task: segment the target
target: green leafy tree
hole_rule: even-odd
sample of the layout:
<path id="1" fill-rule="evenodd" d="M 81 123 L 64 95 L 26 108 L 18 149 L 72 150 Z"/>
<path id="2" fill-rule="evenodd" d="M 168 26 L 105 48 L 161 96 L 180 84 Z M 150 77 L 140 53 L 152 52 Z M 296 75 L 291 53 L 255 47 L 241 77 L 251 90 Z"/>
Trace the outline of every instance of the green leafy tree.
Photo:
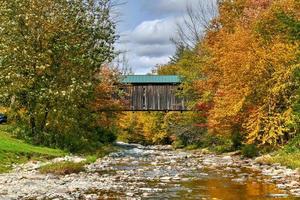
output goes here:
<path id="1" fill-rule="evenodd" d="M 113 45 L 116 39 L 115 30 L 115 25 L 110 16 L 111 4 L 110 0 L 42 0 L 2 0 L 0 6 L 0 94 L 1 104 L 12 107 L 12 113 L 16 113 L 22 110 L 22 114 L 18 122 L 23 124 L 30 130 L 28 136 L 36 143 L 44 143 L 48 145 L 65 146 L 63 138 L 69 135 L 76 136 L 74 140 L 78 139 L 79 145 L 91 137 L 96 114 L 91 114 L 90 102 L 93 100 L 95 88 L 99 81 L 95 75 L 104 63 L 112 60 L 114 55 Z M 75 144 L 70 143 L 66 148 L 72 149 Z"/>

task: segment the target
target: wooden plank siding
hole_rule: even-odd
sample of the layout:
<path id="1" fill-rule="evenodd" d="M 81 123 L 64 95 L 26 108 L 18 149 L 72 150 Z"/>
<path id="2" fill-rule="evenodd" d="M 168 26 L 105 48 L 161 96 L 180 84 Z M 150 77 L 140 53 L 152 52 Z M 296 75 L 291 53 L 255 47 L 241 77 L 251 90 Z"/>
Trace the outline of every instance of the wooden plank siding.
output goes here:
<path id="1" fill-rule="evenodd" d="M 123 89 L 127 94 L 127 98 L 128 104 L 126 109 L 133 111 L 182 111 L 186 110 L 185 102 L 183 98 L 177 96 L 177 94 L 179 85 L 177 84 L 128 84 L 123 87 Z"/>

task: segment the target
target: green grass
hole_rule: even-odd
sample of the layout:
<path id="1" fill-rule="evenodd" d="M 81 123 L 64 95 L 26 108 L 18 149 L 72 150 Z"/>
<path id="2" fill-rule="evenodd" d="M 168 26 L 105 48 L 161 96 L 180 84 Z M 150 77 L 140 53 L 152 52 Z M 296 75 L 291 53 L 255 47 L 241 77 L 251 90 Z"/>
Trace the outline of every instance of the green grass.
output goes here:
<path id="1" fill-rule="evenodd" d="M 96 162 L 98 158 L 101 158 L 108 154 L 119 150 L 120 149 L 112 145 L 106 145 L 96 151 L 95 154 L 91 155 L 86 155 L 85 157 L 85 161 L 80 162 L 78 163 L 70 162 L 62 161 L 64 162 L 53 163 L 43 166 L 39 169 L 40 172 L 44 174 L 48 174 L 49 173 L 59 175 L 64 175 L 68 174 L 77 173 L 84 171 L 85 171 L 84 165 L 87 165 Z"/>
<path id="2" fill-rule="evenodd" d="M 85 162 L 76 163 L 72 162 L 59 162 L 57 163 L 53 163 L 46 165 L 42 166 L 39 170 L 42 174 L 47 174 L 49 173 L 59 175 L 65 175 L 74 173 L 78 173 L 84 171 L 85 171 L 84 164 L 85 166 Z"/>
<path id="3" fill-rule="evenodd" d="M 285 152 L 280 152 L 272 158 L 272 163 L 280 163 L 280 164 L 288 167 L 293 169 L 300 168 L 300 152 L 287 153 Z"/>
<path id="4" fill-rule="evenodd" d="M 271 153 L 271 156 L 263 156 L 259 158 L 259 162 L 266 164 L 279 163 L 284 166 L 286 166 L 290 168 L 295 169 L 299 168 L 300 170 L 300 135 L 297 135 L 297 136 L 289 141 L 289 143 L 279 150 L 275 152 Z"/>
<path id="5" fill-rule="evenodd" d="M 288 144 L 284 146 L 281 150 L 278 151 L 276 155 L 272 157 L 273 162 L 279 163 L 293 169 L 300 168 L 300 135 L 298 134 L 297 136 L 290 140 Z"/>
<path id="6" fill-rule="evenodd" d="M 96 162 L 96 160 L 99 158 L 95 155 L 90 155 L 86 157 L 86 164 L 90 164 Z"/>
<path id="7" fill-rule="evenodd" d="M 60 150 L 42 147 L 35 146 L 25 143 L 24 141 L 12 138 L 7 131 L 9 126 L 5 125 L 0 125 L 0 173 L 6 172 L 10 169 L 12 164 L 17 163 L 22 163 L 32 159 L 38 160 L 64 156 L 66 153 Z"/>
<path id="8" fill-rule="evenodd" d="M 294 169 L 300 168 L 300 152 L 298 152 L 288 153 L 283 151 L 279 151 L 272 155 L 265 155 L 257 158 L 256 160 L 258 163 L 265 164 L 271 164 L 278 163 L 289 168 Z"/>

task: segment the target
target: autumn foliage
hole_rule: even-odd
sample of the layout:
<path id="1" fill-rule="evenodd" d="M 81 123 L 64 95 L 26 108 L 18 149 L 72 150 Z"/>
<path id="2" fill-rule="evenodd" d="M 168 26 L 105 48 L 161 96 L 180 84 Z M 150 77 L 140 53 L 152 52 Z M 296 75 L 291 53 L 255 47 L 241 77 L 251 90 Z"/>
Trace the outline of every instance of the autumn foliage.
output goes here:
<path id="1" fill-rule="evenodd" d="M 199 128 L 206 127 L 208 132 L 212 134 L 232 135 L 238 132 L 244 136 L 245 142 L 268 145 L 278 145 L 283 144 L 297 133 L 299 128 L 299 98 L 300 36 L 300 5 L 299 1 L 293 0 L 223 0 L 218 3 L 219 16 L 212 20 L 203 37 L 193 49 L 187 49 L 182 52 L 176 62 L 159 68 L 158 73 L 176 72 L 184 78 L 184 94 L 188 96 L 191 101 L 190 107 L 198 111 L 202 117 L 206 118 L 205 123 L 195 124 Z"/>
<path id="2" fill-rule="evenodd" d="M 220 2 L 220 16 L 214 21 L 211 29 L 207 31 L 206 37 L 201 42 L 202 47 L 208 52 L 209 58 L 202 69 L 205 79 L 197 82 L 196 90 L 204 91 L 210 93 L 210 99 L 201 99 L 213 103 L 213 107 L 208 112 L 208 125 L 210 132 L 225 133 L 230 134 L 236 129 L 245 134 L 248 142 L 274 145 L 283 143 L 298 131 L 298 117 L 294 110 L 294 106 L 297 101 L 299 93 L 298 71 L 299 67 L 299 30 L 299 2 L 291 0 L 270 1 L 245 0 L 227 1 Z M 202 54 L 202 48 L 197 54 Z"/>
<path id="3" fill-rule="evenodd" d="M 97 124 L 108 128 L 114 125 L 115 121 L 117 117 L 118 113 L 117 111 L 122 109 L 127 103 L 125 99 L 126 95 L 121 92 L 120 87 L 120 73 L 118 70 L 108 66 L 103 66 L 96 75 L 99 80 L 98 84 L 95 88 L 95 95 L 93 100 L 91 104 L 92 111 L 98 114 L 97 120 Z"/>

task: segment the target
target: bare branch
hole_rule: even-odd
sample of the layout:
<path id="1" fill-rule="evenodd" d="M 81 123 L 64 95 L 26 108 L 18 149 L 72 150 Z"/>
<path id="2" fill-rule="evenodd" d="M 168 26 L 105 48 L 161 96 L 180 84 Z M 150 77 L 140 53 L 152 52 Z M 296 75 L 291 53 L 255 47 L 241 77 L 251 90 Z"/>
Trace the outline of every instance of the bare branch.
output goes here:
<path id="1" fill-rule="evenodd" d="M 218 0 L 199 0 L 197 5 L 186 4 L 186 14 L 183 18 L 183 20 L 177 23 L 177 35 L 175 38 L 171 38 L 171 40 L 176 46 L 180 45 L 180 46 L 184 45 L 187 48 L 194 48 L 201 39 L 204 33 L 208 29 L 211 20 L 215 18 L 218 14 L 218 8 L 217 10 Z"/>

